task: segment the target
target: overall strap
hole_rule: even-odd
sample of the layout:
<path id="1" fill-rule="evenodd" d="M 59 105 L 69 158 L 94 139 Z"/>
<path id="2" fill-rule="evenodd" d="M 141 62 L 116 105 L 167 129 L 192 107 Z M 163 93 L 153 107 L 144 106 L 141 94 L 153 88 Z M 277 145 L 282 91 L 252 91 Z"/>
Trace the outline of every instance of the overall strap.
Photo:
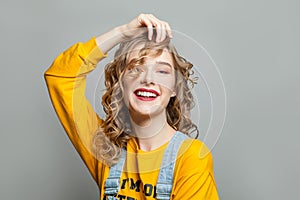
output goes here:
<path id="1" fill-rule="evenodd" d="M 178 151 L 182 143 L 185 139 L 189 138 L 188 136 L 182 133 L 177 131 L 173 137 L 171 139 L 164 153 L 164 155 L 156 187 L 157 196 L 155 197 L 159 200 L 169 200 L 172 191 L 173 181 L 174 169 L 176 161 Z"/>
<path id="2" fill-rule="evenodd" d="M 123 149 L 122 148 L 121 156 L 117 164 L 114 165 L 110 167 L 110 170 L 109 175 L 105 182 L 105 189 L 104 196 L 108 199 L 115 199 L 115 197 L 117 194 L 120 188 L 120 178 L 122 173 L 125 160 L 126 156 L 126 151 Z"/>

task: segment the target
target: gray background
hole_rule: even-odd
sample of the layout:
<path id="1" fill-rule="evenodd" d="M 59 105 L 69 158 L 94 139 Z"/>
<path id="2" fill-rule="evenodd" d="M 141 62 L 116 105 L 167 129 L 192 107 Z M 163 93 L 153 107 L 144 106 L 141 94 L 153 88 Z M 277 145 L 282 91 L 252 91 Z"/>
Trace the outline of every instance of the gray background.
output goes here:
<path id="1" fill-rule="evenodd" d="M 0 200 L 30 199 L 35 200 L 65 200 L 98 199 L 98 192 L 96 186 L 80 158 L 66 137 L 50 103 L 43 77 L 43 73 L 58 54 L 75 42 L 84 41 L 113 27 L 127 22 L 139 13 L 153 13 L 169 22 L 173 28 L 189 35 L 204 46 L 217 64 L 223 77 L 226 88 L 228 101 L 226 122 L 220 139 L 213 150 L 215 169 L 215 176 L 220 196 L 223 200 L 238 199 L 250 200 L 257 199 L 299 199 L 300 173 L 299 121 L 300 117 L 299 45 L 300 40 L 299 17 L 299 0 L 260 0 L 244 1 L 239 0 L 217 1 L 140 1 L 136 0 L 112 1 L 89 0 L 85 1 L 61 0 L 43 1 L 39 0 L 15 1 L 2 0 L 0 4 L 0 29 L 1 81 L 0 128 L 1 132 L 0 149 L 1 166 L 0 175 Z"/>

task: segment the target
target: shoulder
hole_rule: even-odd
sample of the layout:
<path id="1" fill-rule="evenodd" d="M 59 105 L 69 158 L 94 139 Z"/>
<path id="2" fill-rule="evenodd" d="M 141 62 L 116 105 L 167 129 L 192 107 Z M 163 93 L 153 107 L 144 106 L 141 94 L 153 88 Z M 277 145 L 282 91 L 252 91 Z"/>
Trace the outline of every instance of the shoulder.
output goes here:
<path id="1" fill-rule="evenodd" d="M 172 190 L 173 198 L 171 199 L 219 199 L 214 179 L 213 168 L 213 162 L 212 155 L 208 147 L 201 141 L 197 139 L 193 139 L 189 138 L 184 140 L 178 152 L 177 159 L 174 172 L 174 186 Z"/>
<path id="2" fill-rule="evenodd" d="M 193 139 L 189 138 L 189 139 L 184 140 L 178 152 L 177 159 L 177 164 L 179 168 L 183 170 L 199 172 L 204 171 L 212 171 L 213 165 L 213 160 L 212 155 L 208 147 L 201 141 L 197 139 Z"/>

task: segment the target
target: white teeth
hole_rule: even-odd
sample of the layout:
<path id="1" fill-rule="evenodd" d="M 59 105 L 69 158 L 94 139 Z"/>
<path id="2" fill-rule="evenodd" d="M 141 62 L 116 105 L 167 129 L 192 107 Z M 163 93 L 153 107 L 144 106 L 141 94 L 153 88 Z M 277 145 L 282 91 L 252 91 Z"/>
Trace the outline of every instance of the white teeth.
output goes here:
<path id="1" fill-rule="evenodd" d="M 149 97 L 157 97 L 157 95 L 153 93 L 144 91 L 138 91 L 137 94 L 138 96 Z"/>

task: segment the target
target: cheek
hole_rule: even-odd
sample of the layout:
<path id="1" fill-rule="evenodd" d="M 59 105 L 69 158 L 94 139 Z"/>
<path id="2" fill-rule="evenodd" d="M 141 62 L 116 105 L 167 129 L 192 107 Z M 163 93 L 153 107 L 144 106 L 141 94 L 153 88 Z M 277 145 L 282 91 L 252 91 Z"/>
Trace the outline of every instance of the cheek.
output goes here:
<path id="1" fill-rule="evenodd" d="M 175 89 L 175 77 L 167 77 L 169 78 L 158 79 L 157 78 L 156 83 L 165 88 L 166 89 L 168 89 L 170 91 L 174 91 Z"/>
<path id="2" fill-rule="evenodd" d="M 127 102 L 129 98 L 128 98 L 130 91 L 129 93 L 130 89 L 128 86 L 129 86 L 127 82 L 123 82 L 123 92 L 122 90 L 123 94 L 123 98 L 125 103 L 128 104 L 125 102 Z"/>
<path id="3" fill-rule="evenodd" d="M 123 100 L 126 106 L 128 107 L 129 105 L 129 100 L 132 96 L 133 95 L 133 91 L 134 79 L 133 79 L 130 77 L 124 77 L 122 82 L 123 86 Z"/>

